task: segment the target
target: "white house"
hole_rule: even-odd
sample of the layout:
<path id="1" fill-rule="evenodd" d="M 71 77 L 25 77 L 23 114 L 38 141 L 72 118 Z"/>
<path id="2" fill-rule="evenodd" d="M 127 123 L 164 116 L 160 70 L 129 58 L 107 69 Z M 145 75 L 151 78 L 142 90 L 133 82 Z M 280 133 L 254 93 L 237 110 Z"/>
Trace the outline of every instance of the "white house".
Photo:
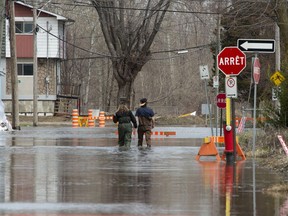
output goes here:
<path id="1" fill-rule="evenodd" d="M 39 28 L 37 35 L 37 56 L 38 68 L 37 72 L 38 78 L 38 113 L 54 113 L 58 111 L 60 96 L 65 98 L 65 94 L 69 94 L 69 90 L 65 93 L 61 88 L 61 64 L 65 57 L 66 48 L 65 43 L 65 23 L 72 21 L 62 16 L 40 9 L 37 12 L 37 24 Z M 15 1 L 15 16 L 16 38 L 16 46 L 17 66 L 18 78 L 19 100 L 19 113 L 33 113 L 33 54 L 34 50 L 33 17 L 33 7 L 22 2 L 18 1 Z M 5 112 L 11 112 L 11 103 L 12 99 L 11 94 L 11 55 L 9 29 L 9 21 L 7 18 L 6 23 L 6 41 L 5 58 L 1 58 L 0 67 L 0 71 L 4 71 L 1 77 L 1 97 L 5 105 Z M 71 105 L 71 100 L 75 103 L 75 98 L 77 101 L 77 93 L 71 98 L 66 99 Z"/>

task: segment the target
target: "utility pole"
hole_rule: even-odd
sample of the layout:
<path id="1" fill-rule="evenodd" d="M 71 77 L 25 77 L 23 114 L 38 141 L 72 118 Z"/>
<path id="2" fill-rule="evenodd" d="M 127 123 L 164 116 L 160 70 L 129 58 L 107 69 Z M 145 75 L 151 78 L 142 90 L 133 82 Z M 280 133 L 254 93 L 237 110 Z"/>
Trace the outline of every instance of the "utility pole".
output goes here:
<path id="1" fill-rule="evenodd" d="M 0 9 L 1 7 L 0 16 L 0 60 L 2 56 L 3 42 L 4 29 L 5 13 L 5 9 L 4 11 L 5 5 L 5 0 L 0 0 Z M 1 71 L 1 67 L 0 69 Z"/>
<path id="2" fill-rule="evenodd" d="M 281 69 L 281 63 L 280 48 L 280 31 L 279 27 L 277 23 L 275 23 L 275 51 L 276 49 L 275 56 L 275 69 L 278 71 L 282 70 Z"/>
<path id="3" fill-rule="evenodd" d="M 218 84 L 218 86 L 216 86 L 216 97 L 219 93 L 219 70 L 218 66 L 217 55 L 220 53 L 221 49 L 221 14 L 219 13 L 217 17 L 217 43 L 215 59 L 216 63 L 215 73 L 216 81 Z M 220 107 L 216 106 L 216 136 L 218 136 L 218 132 L 219 116 L 219 108 Z M 222 127 L 221 129 L 222 123 L 222 119 L 220 119 L 220 123 L 219 127 L 220 131 L 220 136 L 221 134 Z M 222 108 L 221 110 L 221 115 L 222 113 Z"/>
<path id="4" fill-rule="evenodd" d="M 38 68 L 37 61 L 37 21 L 37 1 L 34 1 L 33 14 L 33 25 L 34 39 L 34 43 L 33 62 L 33 126 L 38 126 L 38 73 L 37 66 Z"/>
<path id="5" fill-rule="evenodd" d="M 1 76 L 4 75 L 4 67 L 2 71 L 1 61 L 2 57 L 5 57 L 1 55 L 4 53 L 2 52 L 3 48 L 5 48 L 3 41 L 4 33 L 4 24 L 6 20 L 5 17 L 6 10 L 5 4 L 5 0 L 0 0 L 0 9 L 1 7 L 0 15 L 0 100 L 2 100 L 2 78 Z"/>
<path id="6" fill-rule="evenodd" d="M 10 15 L 10 20 L 9 24 L 10 26 L 10 37 L 11 57 L 11 81 L 12 101 L 12 128 L 18 130 L 20 130 L 19 121 L 19 105 L 18 84 L 18 78 L 17 65 L 16 46 L 15 25 L 15 18 L 14 1 L 7 1 L 9 5 Z"/>

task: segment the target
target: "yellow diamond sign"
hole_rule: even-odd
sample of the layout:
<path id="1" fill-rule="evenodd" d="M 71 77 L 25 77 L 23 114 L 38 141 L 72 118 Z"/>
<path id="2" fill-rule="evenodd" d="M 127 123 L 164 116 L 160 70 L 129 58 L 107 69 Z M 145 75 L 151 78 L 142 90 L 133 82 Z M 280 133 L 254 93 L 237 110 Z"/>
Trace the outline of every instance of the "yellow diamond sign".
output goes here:
<path id="1" fill-rule="evenodd" d="M 275 85 L 278 86 L 285 80 L 285 77 L 278 71 L 276 71 L 270 78 L 271 81 L 274 82 Z"/>

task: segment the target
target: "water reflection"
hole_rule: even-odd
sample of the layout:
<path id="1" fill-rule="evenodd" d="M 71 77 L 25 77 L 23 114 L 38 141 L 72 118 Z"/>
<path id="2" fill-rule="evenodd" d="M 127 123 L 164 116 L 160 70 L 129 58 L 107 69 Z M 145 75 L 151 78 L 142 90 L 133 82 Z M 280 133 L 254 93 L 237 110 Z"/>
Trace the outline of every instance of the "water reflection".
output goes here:
<path id="1" fill-rule="evenodd" d="M 0 154 L 0 206 L 1 215 L 8 212 L 19 213 L 37 211 L 59 213 L 76 213 L 87 214 L 96 213 L 103 214 L 168 215 L 253 215 L 253 164 L 251 160 L 237 162 L 231 166 L 222 161 L 220 162 L 214 161 L 215 157 L 208 157 L 200 161 L 194 160 L 202 143 L 188 138 L 179 139 L 171 138 L 154 140 L 153 148 L 140 150 L 136 147 L 137 139 L 133 140 L 131 149 L 126 151 L 119 150 L 116 138 L 95 137 L 91 134 L 86 137 L 73 136 L 69 137 L 60 135 L 42 137 L 38 134 L 34 137 L 28 136 L 24 133 L 19 136 L 5 137 L 9 145 L 4 146 Z M 286 212 L 286 204 L 281 201 L 277 204 L 272 196 L 262 193 L 263 188 L 280 181 L 277 175 L 261 168 L 256 166 L 255 172 L 257 203 L 257 215 L 276 215 L 282 205 L 281 212 Z"/>

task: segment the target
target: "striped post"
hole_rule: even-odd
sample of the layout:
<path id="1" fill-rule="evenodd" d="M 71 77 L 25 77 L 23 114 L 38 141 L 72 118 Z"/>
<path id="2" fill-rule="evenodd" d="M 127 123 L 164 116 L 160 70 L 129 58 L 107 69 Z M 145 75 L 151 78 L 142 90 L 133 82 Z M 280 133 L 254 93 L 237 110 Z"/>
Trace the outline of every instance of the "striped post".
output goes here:
<path id="1" fill-rule="evenodd" d="M 72 116 L 72 127 L 74 128 L 78 128 L 79 123 L 78 122 L 79 114 L 78 113 L 78 109 L 73 109 Z"/>
<path id="2" fill-rule="evenodd" d="M 93 111 L 94 110 L 90 109 L 88 111 L 88 127 L 95 127 L 95 120 L 93 118 Z"/>
<path id="3" fill-rule="evenodd" d="M 99 116 L 99 127 L 105 127 L 105 112 L 104 111 L 100 111 Z"/>

